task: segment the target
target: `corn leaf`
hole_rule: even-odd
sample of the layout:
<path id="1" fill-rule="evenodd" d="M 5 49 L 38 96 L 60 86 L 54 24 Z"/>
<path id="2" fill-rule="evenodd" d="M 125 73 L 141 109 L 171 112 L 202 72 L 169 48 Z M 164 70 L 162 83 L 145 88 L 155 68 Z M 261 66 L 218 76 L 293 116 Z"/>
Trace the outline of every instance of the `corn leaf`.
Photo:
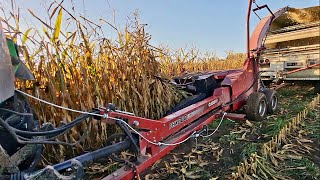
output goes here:
<path id="1" fill-rule="evenodd" d="M 61 7 L 60 9 L 57 16 L 54 29 L 53 35 L 51 41 L 54 42 L 58 39 L 60 32 L 61 25 L 62 19 L 62 10 L 63 10 Z"/>
<path id="2" fill-rule="evenodd" d="M 24 45 L 28 37 L 28 35 L 30 31 L 32 28 L 30 28 L 23 34 L 22 41 L 22 45 Z"/>

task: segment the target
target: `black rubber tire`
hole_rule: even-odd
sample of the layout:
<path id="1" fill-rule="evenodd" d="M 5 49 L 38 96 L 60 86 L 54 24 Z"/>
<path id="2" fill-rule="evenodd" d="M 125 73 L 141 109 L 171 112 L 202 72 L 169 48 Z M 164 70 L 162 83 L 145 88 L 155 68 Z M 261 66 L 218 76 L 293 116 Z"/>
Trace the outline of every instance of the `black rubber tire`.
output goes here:
<path id="1" fill-rule="evenodd" d="M 267 101 L 266 97 L 263 93 L 257 92 L 253 92 L 255 93 L 250 94 L 246 102 L 245 110 L 247 119 L 253 121 L 262 121 L 264 118 L 266 114 L 267 110 Z"/>
<path id="2" fill-rule="evenodd" d="M 263 90 L 263 92 L 265 94 L 267 101 L 267 113 L 272 114 L 274 114 L 276 112 L 278 105 L 278 96 L 276 91 L 272 89 L 267 89 Z"/>
<path id="3" fill-rule="evenodd" d="M 314 92 L 315 94 L 319 93 L 320 95 L 320 81 L 319 80 L 315 82 L 314 89 L 315 87 Z"/>
<path id="4" fill-rule="evenodd" d="M 31 107 L 24 97 L 19 93 L 15 93 L 13 97 L 9 99 L 5 104 L 4 102 L 4 107 L 5 109 L 9 109 L 22 113 L 32 113 Z M 18 144 L 14 139 L 8 132 L 4 131 L 0 131 L 0 143 L 1 145 L 8 154 L 10 156 L 12 155 L 25 145 Z M 23 117 L 17 116 L 17 119 L 11 123 L 9 123 L 9 125 L 21 130 L 27 131 L 31 131 L 33 127 L 31 123 L 33 122 L 29 115 L 29 117 Z M 5 120 L 11 119 L 12 118 L 17 115 L 9 113 L 4 112 L 0 112 L 0 116 Z M 22 127 L 26 125 L 24 124 L 27 124 L 27 128 L 20 128 Z"/>
<path id="5" fill-rule="evenodd" d="M 28 116 L 22 117 L 22 118 L 18 116 L 18 122 L 24 122 L 23 124 L 27 124 L 27 127 L 22 127 L 18 125 L 22 123 L 17 123 L 11 124 L 10 125 L 18 129 L 26 131 L 33 131 L 33 129 L 38 127 L 38 120 L 26 98 L 21 94 L 17 92 L 15 92 L 14 96 L 11 98 L 5 103 L 3 108 L 10 109 L 18 112 L 25 113 L 31 113 L 35 115 L 33 116 Z M 17 152 L 18 150 L 24 146 L 24 145 L 19 144 L 15 141 L 11 135 L 6 132 L 0 131 L 0 143 L 1 145 L 6 151 L 10 156 Z M 36 153 L 27 158 L 26 160 L 19 165 L 20 170 L 34 169 L 37 165 L 41 159 L 42 145 L 38 145 L 38 147 Z M 16 115 L 14 115 L 0 112 L 0 116 L 9 118 Z M 31 135 L 30 137 L 27 138 L 31 138 Z"/>

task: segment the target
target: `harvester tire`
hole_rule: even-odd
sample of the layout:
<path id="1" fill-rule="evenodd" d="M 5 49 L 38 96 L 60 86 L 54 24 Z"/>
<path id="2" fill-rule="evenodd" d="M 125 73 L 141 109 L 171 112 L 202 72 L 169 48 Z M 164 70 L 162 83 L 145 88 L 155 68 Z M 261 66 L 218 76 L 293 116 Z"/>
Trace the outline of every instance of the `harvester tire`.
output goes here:
<path id="1" fill-rule="evenodd" d="M 318 81 L 320 80 L 316 81 L 314 87 L 315 87 L 314 91 L 316 95 L 317 93 L 320 94 L 320 81 Z"/>
<path id="2" fill-rule="evenodd" d="M 34 117 L 30 116 L 20 117 L 15 115 L 1 112 L 0 116 L 4 118 L 10 126 L 14 127 L 20 130 L 29 131 L 33 131 L 34 127 L 38 127 L 38 121 L 29 103 L 26 98 L 21 93 L 15 92 L 14 96 L 10 98 L 7 102 L 4 103 L 2 108 L 9 109 L 17 112 L 24 113 L 32 113 Z M 9 156 L 11 156 L 23 148 L 24 145 L 19 144 L 12 138 L 10 134 L 4 131 L 0 131 L 0 143 Z M 35 154 L 32 154 L 24 160 L 18 164 L 20 170 L 31 170 L 35 168 L 40 160 L 41 157 L 42 145 L 37 147 Z M 25 122 L 22 124 L 21 126 L 21 122 Z"/>
<path id="3" fill-rule="evenodd" d="M 274 114 L 277 109 L 278 103 L 278 96 L 276 91 L 272 89 L 265 89 L 263 92 L 266 97 L 267 101 L 267 113 L 272 114 Z"/>
<path id="4" fill-rule="evenodd" d="M 262 121 L 264 118 L 266 114 L 267 110 L 267 100 L 266 96 L 262 93 L 258 92 L 253 92 L 255 93 L 250 94 L 247 100 L 245 108 L 246 116 L 247 119 L 253 121 Z"/>

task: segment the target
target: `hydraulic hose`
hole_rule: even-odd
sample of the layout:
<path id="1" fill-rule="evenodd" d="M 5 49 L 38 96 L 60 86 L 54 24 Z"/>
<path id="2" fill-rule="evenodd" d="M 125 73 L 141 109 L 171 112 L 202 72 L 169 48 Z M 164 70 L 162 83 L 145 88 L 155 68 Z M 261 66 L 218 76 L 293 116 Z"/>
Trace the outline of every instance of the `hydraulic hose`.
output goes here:
<path id="1" fill-rule="evenodd" d="M 0 108 L 0 111 L 5 111 L 11 113 L 16 114 L 20 116 L 33 116 L 33 114 L 31 113 L 23 113 L 19 112 L 4 108 Z"/>
<path id="2" fill-rule="evenodd" d="M 2 126 L 14 139 L 17 143 L 22 144 L 51 144 L 62 145 L 73 146 L 79 143 L 79 141 L 74 143 L 61 142 L 57 141 L 38 140 L 34 140 L 28 141 L 20 139 L 16 133 L 14 132 L 13 128 L 0 117 L 0 126 Z"/>
<path id="3" fill-rule="evenodd" d="M 38 132 L 33 132 L 20 130 L 15 128 L 11 127 L 15 133 L 20 135 L 37 136 L 41 136 L 56 135 L 65 131 L 71 128 L 80 123 L 86 119 L 92 116 L 93 115 L 84 114 L 82 115 L 81 115 L 72 121 L 68 124 L 62 126 L 56 129 L 48 131 Z M 97 111 L 92 111 L 92 113 L 97 113 Z"/>

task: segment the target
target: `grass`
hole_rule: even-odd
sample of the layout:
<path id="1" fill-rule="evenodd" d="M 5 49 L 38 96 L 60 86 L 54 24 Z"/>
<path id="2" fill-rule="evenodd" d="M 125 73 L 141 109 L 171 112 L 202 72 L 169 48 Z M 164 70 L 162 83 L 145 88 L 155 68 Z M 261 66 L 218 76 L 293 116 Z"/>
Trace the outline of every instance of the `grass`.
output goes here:
<path id="1" fill-rule="evenodd" d="M 298 88 L 294 87 L 293 89 L 289 87 L 285 87 L 281 89 L 278 91 L 279 101 L 279 109 L 276 113 L 275 116 L 271 116 L 267 117 L 267 121 L 263 124 L 266 128 L 261 129 L 261 133 L 267 135 L 272 136 L 278 133 L 280 129 L 284 127 L 290 119 L 305 108 L 308 102 L 310 102 L 313 97 L 317 96 L 311 91 L 310 86 L 298 86 L 301 88 Z"/>
<path id="2" fill-rule="evenodd" d="M 302 124 L 302 125 L 307 131 L 309 135 L 309 137 L 314 139 L 319 142 L 320 142 L 320 122 L 319 109 L 318 111 L 312 112 L 309 113 L 308 116 L 309 119 L 308 119 L 307 123 Z M 312 125 L 308 124 L 311 123 L 312 123 Z"/>
<path id="3" fill-rule="evenodd" d="M 247 158 L 253 153 L 257 152 L 257 150 L 258 150 L 260 146 L 258 144 L 254 143 L 246 143 L 248 144 L 244 144 L 242 148 L 242 151 L 240 155 L 243 158 Z"/>
<path id="4" fill-rule="evenodd" d="M 290 168 L 291 167 L 303 167 L 305 168 L 298 169 L 294 169 L 285 171 L 286 174 L 291 176 L 296 179 L 320 179 L 320 168 L 319 157 L 315 158 L 314 157 L 319 155 L 319 151 L 320 143 L 320 112 L 319 114 L 320 109 L 319 108 L 320 106 L 318 104 L 318 108 L 314 110 L 309 112 L 306 119 L 301 126 L 301 129 L 306 131 L 305 138 L 307 138 L 313 141 L 312 145 L 316 151 L 312 151 L 312 154 L 309 154 L 300 160 L 293 160 L 286 162 L 286 166 Z"/>
<path id="5" fill-rule="evenodd" d="M 233 139 L 235 140 L 236 136 L 235 138 L 236 135 L 234 135 L 234 139 L 233 136 L 233 135 L 229 137 L 225 137 L 223 136 L 228 136 L 230 135 L 225 135 L 224 132 L 228 131 L 228 130 L 233 128 L 237 123 L 235 121 L 228 119 L 224 119 L 221 123 L 219 129 L 218 127 L 218 131 L 215 133 L 219 133 L 221 134 L 222 132 L 222 137 L 220 138 L 224 138 L 223 137 L 227 139 Z M 215 130 L 218 126 L 221 120 L 222 119 L 217 119 L 213 121 L 209 124 L 208 125 L 208 129 L 212 131 L 208 132 L 210 133 Z"/>
<path id="6" fill-rule="evenodd" d="M 222 143 L 228 143 L 232 141 L 236 141 L 238 137 L 239 138 L 242 136 L 238 134 L 225 134 L 227 135 L 223 135 L 223 136 L 219 138 L 219 142 Z"/>
<path id="7" fill-rule="evenodd" d="M 284 118 L 278 117 L 280 118 L 274 118 L 276 119 L 272 122 L 268 122 L 267 124 L 267 128 L 263 129 L 262 132 L 264 134 L 266 134 L 272 136 L 278 133 L 281 129 L 283 127 L 286 125 L 286 119 Z"/>
<path id="8" fill-rule="evenodd" d="M 313 162 L 306 158 L 302 158 L 301 160 L 296 160 L 286 161 L 285 167 L 282 168 L 281 173 L 286 176 L 288 176 L 294 179 L 309 179 L 320 178 L 320 168 L 316 166 L 315 165 Z"/>

